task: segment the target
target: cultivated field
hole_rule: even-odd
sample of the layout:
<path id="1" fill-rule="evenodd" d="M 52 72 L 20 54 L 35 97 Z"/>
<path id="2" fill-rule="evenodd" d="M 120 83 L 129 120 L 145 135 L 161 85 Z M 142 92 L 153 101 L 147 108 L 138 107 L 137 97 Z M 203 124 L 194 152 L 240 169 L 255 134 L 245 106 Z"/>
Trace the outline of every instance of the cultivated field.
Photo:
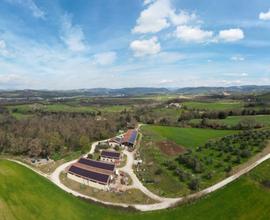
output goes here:
<path id="1" fill-rule="evenodd" d="M 212 152 L 208 150 L 196 152 L 197 148 L 204 145 L 207 141 L 235 133 L 238 131 L 202 129 L 192 128 L 181 128 L 161 126 L 145 126 L 142 128 L 143 138 L 139 152 L 144 163 L 138 168 L 137 174 L 145 186 L 157 194 L 164 196 L 175 197 L 185 195 L 191 193 L 187 185 L 193 180 L 193 176 L 199 177 L 204 180 L 200 184 L 205 187 L 223 177 L 222 167 L 218 168 L 215 175 L 209 179 L 203 178 L 214 165 L 213 164 L 204 166 L 204 172 L 199 171 L 197 174 L 189 171 L 191 170 L 179 164 L 174 160 L 180 155 L 190 151 L 193 152 L 198 160 L 198 167 L 200 162 L 210 155 Z M 210 156 L 214 158 L 218 156 Z M 182 176 L 183 180 L 179 177 Z M 179 171 L 179 173 L 174 173 Z"/>
<path id="2" fill-rule="evenodd" d="M 240 101 L 236 101 L 224 100 L 225 101 L 209 102 L 202 102 L 196 101 L 184 102 L 183 105 L 190 109 L 194 109 L 209 110 L 227 110 L 238 109 L 244 107 L 244 103 Z"/>

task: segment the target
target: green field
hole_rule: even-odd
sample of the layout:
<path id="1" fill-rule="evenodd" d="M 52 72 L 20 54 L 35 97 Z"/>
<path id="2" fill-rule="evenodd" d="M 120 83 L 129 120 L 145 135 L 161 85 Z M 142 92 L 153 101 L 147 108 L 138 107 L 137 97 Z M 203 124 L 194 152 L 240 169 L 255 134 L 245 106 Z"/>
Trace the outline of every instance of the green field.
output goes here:
<path id="1" fill-rule="evenodd" d="M 184 102 L 183 105 L 190 109 L 194 109 L 209 110 L 229 110 L 242 108 L 244 107 L 244 103 L 239 101 L 228 101 L 210 102 L 204 102 L 193 101 L 189 102 Z"/>
<path id="2" fill-rule="evenodd" d="M 36 103 L 34 104 L 30 104 L 16 105 L 8 106 L 8 108 L 13 112 L 14 116 L 18 116 L 17 118 L 21 116 L 18 114 L 29 114 L 29 112 L 41 111 L 48 112 L 71 112 L 86 113 L 99 112 L 97 111 L 108 112 L 119 112 L 125 110 L 129 110 L 131 106 L 121 105 L 103 106 L 99 107 L 93 106 L 81 106 L 77 105 L 77 106 L 73 105 L 61 104 L 40 104 Z"/>
<path id="3" fill-rule="evenodd" d="M 90 203 L 84 202 L 64 192 L 48 181 L 34 173 L 26 168 L 11 162 L 0 160 L 0 219 L 7 220 L 37 220 L 35 219 L 44 220 L 76 220 L 97 219 L 101 220 L 105 219 L 118 220 L 124 219 L 137 220 L 153 219 L 157 220 L 162 219 L 201 220 L 238 219 L 255 220 L 269 219 L 270 213 L 270 190 L 260 184 L 261 180 L 270 180 L 270 161 L 266 162 L 255 169 L 249 174 L 230 184 L 224 188 L 215 192 L 204 198 L 190 204 L 183 205 L 177 208 L 167 210 L 145 213 L 129 212 L 122 210 L 118 210 Z"/>
<path id="4" fill-rule="evenodd" d="M 177 166 L 177 163 L 173 160 L 181 153 L 177 151 L 180 148 L 185 150 L 190 149 L 195 152 L 198 146 L 203 146 L 207 141 L 229 135 L 237 132 L 238 131 L 189 128 L 184 128 L 161 126 L 152 126 L 148 125 L 142 127 L 143 136 L 141 146 L 139 150 L 142 159 L 144 163 L 141 166 L 137 174 L 146 187 L 155 193 L 164 196 L 175 197 L 190 194 L 191 192 L 187 186 L 188 183 L 180 181 L 178 175 L 174 175 L 172 171 L 168 170 L 164 164 L 169 161 L 173 166 Z M 224 177 L 224 173 L 221 168 L 217 169 L 210 165 L 207 170 L 213 169 L 217 172 L 211 180 L 202 181 L 201 187 L 206 187 L 210 185 Z M 206 150 L 198 153 L 198 157 L 201 161 L 206 157 L 216 157 L 216 155 L 211 155 L 211 150 Z M 189 170 L 184 169 L 185 172 L 189 172 L 189 175 L 200 176 L 200 175 L 191 174 Z M 161 148 L 168 143 L 167 147 Z"/>
<path id="5" fill-rule="evenodd" d="M 155 138 L 167 139 L 175 142 L 176 143 L 185 147 L 189 147 L 193 148 L 204 144 L 210 139 L 212 139 L 225 136 L 231 134 L 235 133 L 235 131 L 225 130 L 202 129 L 196 128 L 180 128 L 176 127 L 156 126 L 147 126 L 143 127 L 143 132 L 152 133 L 152 135 L 155 135 Z"/>
<path id="6" fill-rule="evenodd" d="M 209 119 L 209 123 L 210 122 L 227 125 L 230 126 L 235 126 L 241 122 L 245 120 L 251 120 L 262 125 L 266 126 L 270 126 L 270 115 L 254 115 L 249 116 L 229 116 L 225 119 Z M 194 119 L 190 121 L 190 123 L 195 124 L 199 124 L 201 121 L 201 119 Z"/>

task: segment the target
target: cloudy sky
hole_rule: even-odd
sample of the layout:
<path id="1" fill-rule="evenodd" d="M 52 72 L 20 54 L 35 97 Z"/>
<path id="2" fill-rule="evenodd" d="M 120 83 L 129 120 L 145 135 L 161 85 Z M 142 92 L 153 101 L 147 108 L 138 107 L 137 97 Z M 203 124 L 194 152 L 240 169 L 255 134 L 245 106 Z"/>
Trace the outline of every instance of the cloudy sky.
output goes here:
<path id="1" fill-rule="evenodd" d="M 70 89 L 104 87 L 114 88 L 143 86 L 164 87 L 209 86 L 223 86 L 253 84 L 263 85 L 270 84 L 270 1 L 260 0 L 123 0 L 0 0 L 0 89 Z"/>

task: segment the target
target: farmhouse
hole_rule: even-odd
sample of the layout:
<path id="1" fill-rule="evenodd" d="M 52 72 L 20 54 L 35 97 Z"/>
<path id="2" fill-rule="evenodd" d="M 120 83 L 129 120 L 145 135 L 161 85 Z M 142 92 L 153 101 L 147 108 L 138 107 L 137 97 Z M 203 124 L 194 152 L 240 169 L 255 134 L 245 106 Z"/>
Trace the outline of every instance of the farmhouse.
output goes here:
<path id="1" fill-rule="evenodd" d="M 138 133 L 136 130 L 132 129 L 131 129 L 127 131 L 122 140 L 121 143 L 126 146 L 130 148 L 133 148 L 136 142 L 137 137 Z"/>
<path id="2" fill-rule="evenodd" d="M 103 161 L 106 161 L 111 162 L 117 164 L 119 164 L 121 159 L 121 154 L 120 152 L 112 151 L 103 150 L 101 153 L 101 157 L 99 158 Z"/>
<path id="3" fill-rule="evenodd" d="M 86 185 L 100 189 L 106 190 L 109 189 L 110 182 L 113 180 L 115 173 L 115 166 L 114 164 L 105 162 L 97 161 L 85 158 L 80 158 L 77 162 L 73 164 L 69 167 L 67 177 L 71 179 Z"/>

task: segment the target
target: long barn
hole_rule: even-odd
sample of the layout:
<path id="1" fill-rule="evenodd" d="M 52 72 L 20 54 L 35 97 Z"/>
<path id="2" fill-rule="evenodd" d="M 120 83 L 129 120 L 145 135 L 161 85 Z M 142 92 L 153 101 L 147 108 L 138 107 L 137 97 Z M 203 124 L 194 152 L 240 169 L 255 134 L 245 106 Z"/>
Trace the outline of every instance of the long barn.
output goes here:
<path id="1" fill-rule="evenodd" d="M 80 158 L 77 162 L 73 164 L 69 167 L 67 176 L 71 179 L 86 185 L 100 189 L 106 190 L 109 189 L 109 185 L 115 174 L 115 166 L 114 164 L 105 162 L 97 161 L 85 158 Z"/>

